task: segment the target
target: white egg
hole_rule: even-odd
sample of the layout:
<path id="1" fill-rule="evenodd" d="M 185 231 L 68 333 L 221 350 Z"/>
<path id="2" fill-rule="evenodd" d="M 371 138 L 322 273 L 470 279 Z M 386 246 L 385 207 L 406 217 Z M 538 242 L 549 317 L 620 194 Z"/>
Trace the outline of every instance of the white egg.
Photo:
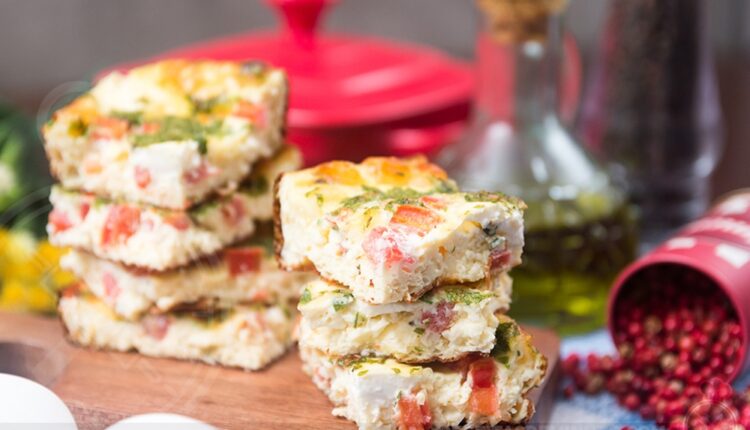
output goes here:
<path id="1" fill-rule="evenodd" d="M 77 429 L 73 416 L 68 408 L 60 398 L 50 390 L 37 382 L 14 375 L 6 374 L 0 374 L 0 424 L 57 424 L 56 429 L 66 429 L 73 430 Z"/>
<path id="2" fill-rule="evenodd" d="M 130 417 L 120 421 L 107 428 L 107 430 L 132 430 L 136 429 L 141 430 L 162 430 L 166 428 L 178 428 L 182 430 L 216 430 L 216 428 L 201 421 L 196 420 L 192 418 L 176 414 L 164 413 L 150 413 Z M 165 424 L 175 425 L 173 427 L 164 427 Z"/>

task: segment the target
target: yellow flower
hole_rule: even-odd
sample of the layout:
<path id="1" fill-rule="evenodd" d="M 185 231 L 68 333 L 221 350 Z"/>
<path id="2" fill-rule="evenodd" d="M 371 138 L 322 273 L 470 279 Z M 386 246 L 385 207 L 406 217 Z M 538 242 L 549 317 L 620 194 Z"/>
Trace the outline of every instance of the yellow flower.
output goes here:
<path id="1" fill-rule="evenodd" d="M 30 278 L 34 276 L 33 268 L 26 264 L 31 261 L 36 250 L 36 242 L 31 233 L 0 230 L 3 234 L 0 237 L 0 274 L 4 278 L 12 277 Z"/>
<path id="2" fill-rule="evenodd" d="M 73 274 L 62 269 L 59 265 L 60 258 L 68 252 L 68 248 L 61 248 L 51 245 L 47 240 L 40 242 L 34 257 L 37 267 L 43 277 L 47 278 L 51 283 L 50 287 L 57 291 L 71 284 L 76 280 Z"/>
<path id="3" fill-rule="evenodd" d="M 0 308 L 19 310 L 30 310 L 38 312 L 54 312 L 57 292 L 75 280 L 72 274 L 62 270 L 59 266 L 59 258 L 66 253 L 65 249 L 54 247 L 46 241 L 37 242 L 29 233 L 10 231 L 0 229 Z"/>
<path id="4" fill-rule="evenodd" d="M 15 279 L 4 279 L 3 282 L 2 291 L 0 291 L 0 307 L 13 310 L 20 310 L 25 308 L 26 298 L 26 285 Z"/>
<path id="5" fill-rule="evenodd" d="M 26 307 L 32 311 L 44 313 L 52 312 L 55 310 L 57 301 L 57 294 L 49 289 L 39 285 L 27 285 Z"/>

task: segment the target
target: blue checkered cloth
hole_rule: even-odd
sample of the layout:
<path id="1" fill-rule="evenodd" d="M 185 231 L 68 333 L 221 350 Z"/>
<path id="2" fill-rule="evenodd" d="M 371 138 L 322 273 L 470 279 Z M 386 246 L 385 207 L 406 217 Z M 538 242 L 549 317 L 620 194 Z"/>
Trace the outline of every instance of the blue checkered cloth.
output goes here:
<path id="1" fill-rule="evenodd" d="M 630 426 L 635 429 L 642 430 L 658 428 L 653 422 L 644 420 L 636 413 L 631 412 L 618 405 L 614 397 L 608 394 L 589 396 L 577 394 L 570 399 L 565 399 L 560 392 L 550 420 L 548 429 L 618 430 L 624 426 Z M 561 351 L 562 358 L 574 352 L 584 357 L 589 353 L 606 354 L 614 353 L 615 349 L 608 334 L 604 329 L 587 335 L 567 337 L 562 340 Z M 734 385 L 736 389 L 743 389 L 750 384 L 750 372 L 745 372 Z"/>

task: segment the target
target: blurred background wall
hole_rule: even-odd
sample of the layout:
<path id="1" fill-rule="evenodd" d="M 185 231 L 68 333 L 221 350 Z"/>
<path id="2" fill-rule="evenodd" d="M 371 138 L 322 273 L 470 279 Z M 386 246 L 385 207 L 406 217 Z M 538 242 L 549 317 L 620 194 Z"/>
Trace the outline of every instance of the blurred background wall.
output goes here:
<path id="1" fill-rule="evenodd" d="M 274 14 L 259 0 L 0 0 L 0 96 L 30 113 L 35 113 L 44 97 L 61 84 L 88 79 L 96 71 L 111 64 L 152 55 L 167 49 L 203 39 L 255 29 L 272 28 L 275 24 Z M 325 27 L 333 31 L 364 33 L 432 45 L 467 60 L 472 58 L 475 21 L 473 1 L 468 0 L 342 0 L 326 19 Z M 750 20 L 750 0 L 714 0 L 709 1 L 726 132 L 725 155 L 715 175 L 715 194 L 750 184 L 750 144 L 750 122 L 747 118 L 750 107 L 750 31 L 746 25 Z M 598 36 L 608 8 L 608 0 L 572 0 L 567 15 L 567 23 L 581 45 L 585 60 L 588 64 L 598 45 Z"/>

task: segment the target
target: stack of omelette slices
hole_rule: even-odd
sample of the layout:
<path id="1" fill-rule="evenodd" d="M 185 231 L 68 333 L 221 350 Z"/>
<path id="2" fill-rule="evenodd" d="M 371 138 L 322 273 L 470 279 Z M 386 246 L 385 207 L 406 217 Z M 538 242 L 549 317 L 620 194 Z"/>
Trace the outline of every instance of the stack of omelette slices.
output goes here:
<path id="1" fill-rule="evenodd" d="M 322 277 L 308 282 L 300 299 L 299 347 L 305 370 L 335 405 L 334 414 L 353 420 L 362 429 L 473 428 L 524 424 L 533 416 L 534 406 L 526 394 L 543 380 L 547 361 L 533 346 L 529 335 L 504 314 L 510 305 L 511 280 L 507 272 L 520 262 L 523 243 L 523 202 L 498 194 L 461 192 L 442 170 L 423 159 L 369 158 L 361 163 L 331 162 L 301 171 L 282 174 L 275 187 L 276 251 L 279 264 L 287 270 L 314 270 Z"/>
<path id="2" fill-rule="evenodd" d="M 278 174 L 300 167 L 300 153 L 283 143 L 288 83 L 283 72 L 258 63 L 196 62 L 169 60 L 107 75 L 92 89 L 55 113 L 43 131 L 51 170 L 59 181 L 51 193 L 52 208 L 47 228 L 52 244 L 72 248 L 61 264 L 76 275 L 80 282 L 63 292 L 58 308 L 70 338 L 81 345 L 117 350 L 134 350 L 147 355 L 195 360 L 253 370 L 264 366 L 288 350 L 295 318 L 293 304 L 299 295 L 300 287 L 311 276 L 278 270 L 271 251 L 272 183 Z"/>

